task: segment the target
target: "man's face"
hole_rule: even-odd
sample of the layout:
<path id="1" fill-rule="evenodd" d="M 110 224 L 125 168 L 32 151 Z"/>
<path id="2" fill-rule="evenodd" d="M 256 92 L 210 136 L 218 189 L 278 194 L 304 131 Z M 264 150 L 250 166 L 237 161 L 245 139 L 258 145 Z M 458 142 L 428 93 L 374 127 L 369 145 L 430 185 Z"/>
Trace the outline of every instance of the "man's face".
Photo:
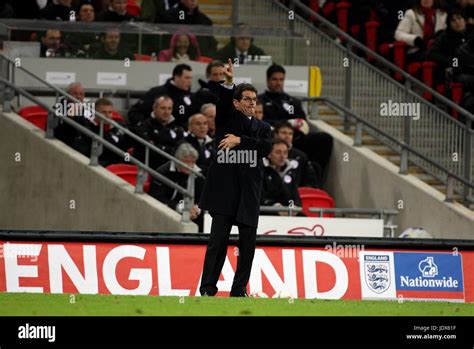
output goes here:
<path id="1" fill-rule="evenodd" d="M 190 10 L 194 10 L 198 5 L 198 0 L 181 0 L 181 2 L 186 8 Z"/>
<path id="2" fill-rule="evenodd" d="M 206 116 L 208 123 L 208 131 L 211 137 L 213 137 L 215 133 L 215 126 L 216 108 L 214 107 L 209 107 L 202 113 Z"/>
<path id="3" fill-rule="evenodd" d="M 105 49 L 108 51 L 114 52 L 117 51 L 120 43 L 120 33 L 115 31 L 111 31 L 106 33 L 104 39 L 103 38 Z"/>
<path id="4" fill-rule="evenodd" d="M 188 167 L 192 168 L 194 167 L 196 163 L 196 159 L 195 158 L 191 156 L 188 156 L 181 159 L 180 160 L 185 163 Z M 190 174 L 190 171 L 186 170 L 187 169 L 181 168 L 178 164 L 177 168 L 179 171 L 188 175 Z"/>
<path id="5" fill-rule="evenodd" d="M 53 49 L 56 50 L 60 45 L 61 38 L 61 34 L 59 30 L 48 30 L 45 35 L 45 36 L 42 37 L 42 41 L 43 45 L 49 49 Z"/>
<path id="6" fill-rule="evenodd" d="M 190 132 L 200 139 L 204 139 L 206 136 L 208 132 L 208 121 L 206 116 L 202 114 L 198 114 L 194 115 L 190 118 L 189 129 Z"/>
<path id="7" fill-rule="evenodd" d="M 433 0 L 421 0 L 421 6 L 425 7 L 430 8 L 433 6 Z"/>
<path id="8" fill-rule="evenodd" d="M 240 101 L 234 99 L 233 102 L 235 108 L 240 111 L 247 116 L 255 116 L 255 111 L 257 100 L 256 93 L 252 91 L 245 91 L 242 93 L 242 97 Z"/>
<path id="9" fill-rule="evenodd" d="M 85 97 L 85 93 L 84 89 L 82 85 L 74 85 L 66 92 L 72 96 L 82 102 L 84 102 L 83 101 Z"/>
<path id="10" fill-rule="evenodd" d="M 236 37 L 235 42 L 235 44 L 238 50 L 242 52 L 247 52 L 251 45 L 251 38 L 249 37 Z"/>
<path id="11" fill-rule="evenodd" d="M 278 140 L 282 140 L 286 142 L 291 145 L 293 140 L 293 129 L 287 127 L 283 127 L 279 129 L 280 130 L 276 133 L 276 137 Z"/>
<path id="12" fill-rule="evenodd" d="M 284 144 L 278 144 L 274 145 L 271 152 L 268 157 L 270 161 L 271 164 L 280 167 L 284 166 L 285 163 L 288 158 L 288 147 Z"/>
<path id="13" fill-rule="evenodd" d="M 112 105 L 100 105 L 100 106 L 96 108 L 96 111 L 102 114 L 106 117 L 110 119 L 112 119 L 113 107 Z"/>
<path id="14" fill-rule="evenodd" d="M 112 0 L 111 2 L 111 6 L 114 11 L 120 15 L 124 15 L 127 11 L 127 0 Z"/>
<path id="15" fill-rule="evenodd" d="M 261 104 L 257 104 L 255 110 L 255 118 L 259 120 L 262 120 L 264 116 L 263 107 L 263 105 Z"/>
<path id="16" fill-rule="evenodd" d="M 84 4 L 86 5 L 81 6 L 79 13 L 79 17 L 80 21 L 87 22 L 93 22 L 95 18 L 95 11 L 93 6 L 88 4 Z"/>
<path id="17" fill-rule="evenodd" d="M 210 71 L 208 78 L 210 81 L 219 82 L 226 79 L 225 78 L 224 72 L 225 68 L 223 67 L 213 67 Z"/>
<path id="18" fill-rule="evenodd" d="M 465 18 L 459 15 L 454 15 L 451 19 L 450 26 L 453 31 L 460 33 L 465 31 L 466 27 L 466 23 Z"/>
<path id="19" fill-rule="evenodd" d="M 282 93 L 283 91 L 285 76 L 285 74 L 280 72 L 275 72 L 277 73 L 273 73 L 269 79 L 267 79 L 267 86 L 269 91 L 271 92 Z"/>
<path id="20" fill-rule="evenodd" d="M 172 99 L 168 99 L 160 98 L 158 103 L 157 103 L 153 109 L 153 114 L 154 112 L 155 117 L 160 123 L 165 124 L 170 120 L 172 114 L 173 108 L 173 101 Z"/>
<path id="21" fill-rule="evenodd" d="M 180 89 L 187 91 L 189 90 L 192 84 L 192 71 L 187 70 L 183 70 L 181 76 L 177 75 L 176 74 L 173 78 L 176 86 Z"/>

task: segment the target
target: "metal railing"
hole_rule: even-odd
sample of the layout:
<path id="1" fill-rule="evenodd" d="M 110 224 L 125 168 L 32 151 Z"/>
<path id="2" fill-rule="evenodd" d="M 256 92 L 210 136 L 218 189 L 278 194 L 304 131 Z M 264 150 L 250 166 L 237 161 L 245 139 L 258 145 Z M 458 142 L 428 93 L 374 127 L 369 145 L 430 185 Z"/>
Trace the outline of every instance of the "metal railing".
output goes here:
<path id="1" fill-rule="evenodd" d="M 314 103 L 322 101 L 355 120 L 354 146 L 358 147 L 362 146 L 362 132 L 364 128 L 369 131 L 388 141 L 392 149 L 399 152 L 401 156 L 399 174 L 408 174 L 408 170 L 410 158 L 418 158 L 435 168 L 447 178 L 435 177 L 446 184 L 446 196 L 445 201 L 450 202 L 454 201 L 454 191 L 463 196 L 464 205 L 468 207 L 474 200 L 470 193 L 474 187 L 474 183 L 468 179 L 454 172 L 444 165 L 415 149 L 410 143 L 409 138 L 408 141 L 398 139 L 382 129 L 377 125 L 357 115 L 351 110 L 329 98 L 323 97 L 303 98 Z M 466 134 L 468 140 L 474 138 L 474 130 L 467 125 L 461 124 Z M 412 120 L 407 118 L 408 122 L 403 122 L 403 134 L 409 133 L 411 127 Z M 453 181 L 457 181 L 463 184 L 463 191 L 454 186 Z M 317 109 L 313 107 L 312 111 L 315 113 Z"/>
<path id="2" fill-rule="evenodd" d="M 133 133 L 113 120 L 96 111 L 94 116 L 99 118 L 100 126 L 100 133 L 97 134 L 68 117 L 61 117 L 66 124 L 74 128 L 79 132 L 91 138 L 92 142 L 90 158 L 90 166 L 98 166 L 99 162 L 98 160 L 104 146 L 111 151 L 139 167 L 135 189 L 135 193 L 143 194 L 143 185 L 146 180 L 147 173 L 159 181 L 176 190 L 184 196 L 184 206 L 182 216 L 182 221 L 186 223 L 190 222 L 190 211 L 194 204 L 194 185 L 195 177 L 205 178 L 201 173 L 190 167 L 183 162 L 167 153 Z M 75 103 L 82 103 L 82 102 L 60 89 L 20 66 L 16 66 L 14 61 L 0 53 L 0 104 L 3 108 L 3 112 L 11 112 L 11 102 L 17 94 L 25 97 L 48 111 L 48 116 L 45 137 L 49 139 L 54 139 L 54 128 L 58 125 L 59 117 L 54 109 L 23 89 L 15 85 L 15 70 L 20 69 L 55 92 L 56 102 L 59 100 L 60 96 Z M 151 151 L 175 163 L 190 172 L 186 189 L 170 180 L 155 170 L 149 167 L 149 161 L 150 151 Z M 104 132 L 104 124 L 108 124 L 118 129 L 145 148 L 145 161 L 144 163 L 133 156 L 110 143 L 103 138 Z"/>
<path id="3" fill-rule="evenodd" d="M 297 0 L 288 0 L 289 8 L 275 0 L 262 0 L 257 2 L 250 0 L 238 0 L 239 20 L 254 25 L 274 27 L 285 26 L 293 35 L 301 35 L 310 41 L 310 65 L 318 65 L 323 75 L 323 94 L 373 125 L 385 133 L 377 132 L 373 127 L 366 130 L 391 147 L 405 153 L 408 148 L 398 146 L 402 143 L 414 150 L 407 155 L 407 161 L 417 165 L 429 174 L 445 183 L 452 184 L 456 192 L 463 192 L 464 198 L 473 198 L 466 183 L 471 183 L 474 176 L 474 144 L 473 135 L 470 130 L 474 122 L 473 115 L 362 44 L 315 12 Z M 397 103 L 414 103 L 419 106 L 420 118 L 415 122 L 410 122 L 408 117 L 381 117 L 381 105 L 391 101 Z M 455 119 L 447 112 L 451 109 L 457 111 L 466 121 L 465 125 Z M 351 128 L 350 114 L 344 111 L 345 129 Z M 390 72 L 400 74 L 404 80 L 403 84 L 391 77 Z M 300 16 L 296 12 L 319 23 L 324 29 L 319 28 Z M 433 97 L 433 103 L 428 102 L 421 94 L 428 93 Z M 373 64 L 369 63 L 360 53 L 372 58 Z M 446 169 L 457 176 L 447 176 L 442 167 Z M 464 181 L 457 180 L 461 177 Z"/>

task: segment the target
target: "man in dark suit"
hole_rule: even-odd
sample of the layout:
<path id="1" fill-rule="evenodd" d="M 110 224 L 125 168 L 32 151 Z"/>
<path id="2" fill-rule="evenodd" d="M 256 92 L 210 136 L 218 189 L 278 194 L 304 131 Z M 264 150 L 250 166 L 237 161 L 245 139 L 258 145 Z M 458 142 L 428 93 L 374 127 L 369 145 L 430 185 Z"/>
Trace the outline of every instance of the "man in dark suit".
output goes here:
<path id="1" fill-rule="evenodd" d="M 246 288 L 250 275 L 256 244 L 256 231 L 259 215 L 259 205 L 262 185 L 263 167 L 262 158 L 268 155 L 271 150 L 271 130 L 268 124 L 254 118 L 257 92 L 251 84 L 241 84 L 236 87 L 233 83 L 233 66 L 230 58 L 227 66 L 224 70 L 225 83 L 221 86 L 216 118 L 216 135 L 215 139 L 219 150 L 216 158 L 211 165 L 206 180 L 199 205 L 201 209 L 208 210 L 213 218 L 209 240 L 204 263 L 200 289 L 201 296 L 214 296 L 218 290 L 216 286 L 226 257 L 228 241 L 232 225 L 237 225 L 239 229 L 238 256 L 237 267 L 230 295 L 236 297 L 243 297 L 247 296 Z M 254 162 L 250 160 L 253 156 Z"/>

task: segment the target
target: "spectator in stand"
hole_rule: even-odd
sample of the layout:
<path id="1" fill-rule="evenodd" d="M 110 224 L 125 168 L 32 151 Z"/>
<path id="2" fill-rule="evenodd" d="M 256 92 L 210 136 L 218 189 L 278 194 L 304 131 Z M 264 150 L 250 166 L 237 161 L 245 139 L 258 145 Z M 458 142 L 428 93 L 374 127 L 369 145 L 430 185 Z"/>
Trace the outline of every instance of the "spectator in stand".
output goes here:
<path id="1" fill-rule="evenodd" d="M 399 0 L 395 1 L 391 0 L 376 0 L 374 5 L 374 9 L 376 14 L 377 19 L 380 24 L 377 30 L 378 34 L 378 44 L 388 42 L 392 42 L 395 40 L 394 35 L 397 28 L 401 19 L 400 12 L 403 16 L 403 13 L 412 6 L 413 0 Z"/>
<path id="2" fill-rule="evenodd" d="M 395 35 L 396 40 L 405 42 L 409 47 L 407 54 L 407 63 L 425 60 L 426 50 L 429 43 L 439 31 L 446 29 L 446 20 L 447 14 L 440 7 L 438 0 L 417 0 L 414 6 L 410 9 L 406 11 L 396 30 Z"/>
<path id="3" fill-rule="evenodd" d="M 95 21 L 95 10 L 92 4 L 88 2 L 84 2 L 79 6 L 78 11 L 78 15 L 77 20 L 83 22 L 89 23 Z"/>
<path id="4" fill-rule="evenodd" d="M 179 0 L 142 0 L 141 6 L 142 8 L 141 15 L 141 19 L 146 22 L 163 22 L 166 12 L 178 4 Z"/>
<path id="5" fill-rule="evenodd" d="M 262 191 L 261 196 L 261 206 L 289 206 L 292 202 L 294 206 L 301 206 L 301 200 L 298 192 L 297 179 L 297 175 L 293 163 L 288 160 L 288 156 L 289 146 L 284 140 L 275 140 L 272 145 L 272 150 L 268 157 L 263 159 L 264 170 Z M 287 216 L 289 212 L 279 212 L 278 214 L 282 216 Z"/>
<path id="6" fill-rule="evenodd" d="M 111 125 L 104 123 L 104 129 L 103 138 L 110 143 L 124 151 L 127 151 L 131 144 L 130 138 L 121 130 Z M 82 133 L 78 132 L 74 142 L 73 147 L 84 155 L 89 157 L 91 153 L 92 139 L 88 136 Z M 99 164 L 105 167 L 112 164 L 121 163 L 125 163 L 125 158 L 108 149 L 107 147 L 103 146 L 102 154 L 99 157 Z M 112 115 L 114 110 L 112 102 L 108 99 L 104 98 L 100 98 L 95 103 L 95 111 L 100 113 L 107 118 L 112 119 Z M 100 118 L 94 115 L 94 117 L 89 118 L 84 125 L 93 132 L 98 135 L 100 134 Z M 126 126 L 124 123 L 116 121 L 122 126 Z"/>
<path id="7" fill-rule="evenodd" d="M 98 59 L 119 60 L 123 60 L 126 58 L 133 60 L 133 54 L 123 47 L 121 43 L 121 35 L 119 29 L 110 29 L 101 35 L 100 42 L 101 40 L 102 45 L 97 49 L 90 48 L 89 50 L 91 58 Z"/>
<path id="8" fill-rule="evenodd" d="M 66 41 L 75 49 L 82 51 L 86 57 L 90 57 L 90 51 L 91 45 L 95 44 L 98 40 L 100 35 L 98 33 L 84 32 L 72 32 L 67 35 Z M 83 2 L 78 8 L 78 15 L 76 19 L 81 22 L 90 23 L 95 21 L 95 12 L 94 8 L 90 2 Z"/>
<path id="9" fill-rule="evenodd" d="M 215 136 L 215 127 L 216 109 L 216 105 L 212 103 L 207 103 L 203 105 L 202 106 L 200 112 L 204 115 L 206 116 L 208 123 L 208 135 L 212 138 L 216 137 Z"/>
<path id="10" fill-rule="evenodd" d="M 52 2 L 41 10 L 39 16 L 41 19 L 52 20 L 70 21 L 70 16 L 73 9 L 71 5 L 73 0 L 53 0 Z"/>
<path id="11" fill-rule="evenodd" d="M 211 26 L 213 25 L 212 20 L 206 15 L 200 11 L 198 6 L 199 0 L 182 0 L 174 7 L 169 9 L 162 18 L 155 18 L 159 23 L 180 24 L 200 25 Z M 217 46 L 217 40 L 212 36 L 198 36 L 198 40 L 202 55 L 209 57 L 213 57 L 215 54 Z"/>
<path id="12" fill-rule="evenodd" d="M 264 118 L 263 120 L 274 126 L 278 121 L 288 121 L 296 126 L 293 144 L 308 155 L 315 168 L 320 167 L 322 172 L 321 181 L 324 179 L 332 150 L 333 139 L 329 134 L 322 132 L 313 132 L 309 133 L 309 126 L 306 121 L 306 115 L 299 100 L 290 96 L 284 92 L 284 82 L 286 75 L 285 69 L 279 65 L 272 65 L 267 70 L 267 90 L 258 97 L 264 108 Z"/>
<path id="13" fill-rule="evenodd" d="M 315 170 L 307 155 L 302 151 L 294 147 L 292 143 L 294 131 L 292 126 L 287 122 L 281 122 L 276 125 L 274 131 L 275 139 L 285 141 L 289 147 L 288 158 L 292 164 L 296 175 L 295 178 L 297 187 L 309 187 L 318 188 L 320 187 L 319 180 L 321 170 L 319 167 L 317 173 Z"/>
<path id="14" fill-rule="evenodd" d="M 200 47 L 195 35 L 192 34 L 185 31 L 179 31 L 172 36 L 170 42 L 170 48 L 159 52 L 158 61 L 174 62 L 180 62 L 199 61 L 201 57 Z"/>
<path id="15" fill-rule="evenodd" d="M 466 22 L 460 10 L 454 10 L 447 15 L 447 29 L 439 34 L 436 38 L 432 46 L 427 53 L 427 59 L 432 60 L 437 64 L 436 71 L 437 81 L 444 81 L 445 71 L 448 67 L 451 71 L 453 67 L 453 58 L 455 58 L 456 51 L 466 40 Z"/>
<path id="16" fill-rule="evenodd" d="M 199 157 L 197 161 L 197 165 L 201 168 L 204 174 L 207 174 L 207 171 L 215 154 L 214 141 L 208 134 L 208 120 L 206 116 L 202 114 L 198 113 L 191 116 L 188 122 L 188 135 L 183 138 L 180 143 L 185 142 L 191 144 L 195 148 L 199 155 Z"/>
<path id="17" fill-rule="evenodd" d="M 130 21 L 136 17 L 127 12 L 127 0 L 110 0 L 110 4 L 109 8 L 105 11 L 98 15 L 97 21 L 102 22 L 117 22 Z"/>
<path id="18" fill-rule="evenodd" d="M 55 113 L 59 116 L 58 125 L 54 130 L 54 136 L 55 138 L 72 147 L 74 143 L 77 133 L 76 129 L 68 124 L 62 119 L 69 118 L 75 121 L 81 125 L 86 125 L 87 119 L 91 117 L 91 113 L 76 113 L 77 109 L 70 107 L 70 104 L 76 104 L 77 102 L 63 98 L 58 101 L 60 106 L 66 104 L 67 106 L 66 112 L 60 113 L 57 109 Z M 85 91 L 81 83 L 75 82 L 69 85 L 66 90 L 67 93 L 78 100 L 82 103 L 85 102 Z"/>
<path id="19" fill-rule="evenodd" d="M 61 46 L 62 46 L 61 41 L 61 32 L 56 29 L 48 29 L 41 37 L 41 41 L 40 56 L 43 57 L 52 57 L 56 56 Z"/>
<path id="20" fill-rule="evenodd" d="M 153 104 L 153 111 L 151 112 L 151 116 L 138 123 L 135 131 L 139 136 L 148 141 L 167 153 L 172 154 L 173 150 L 180 140 L 188 135 L 183 128 L 177 124 L 175 117 L 173 115 L 173 99 L 169 96 L 163 95 L 156 98 Z M 156 168 L 162 165 L 167 160 L 153 152 L 150 154 L 149 163 L 151 168 Z M 140 144 L 136 148 L 137 157 L 143 160 L 145 157 L 145 150 Z"/>
<path id="21" fill-rule="evenodd" d="M 175 189 L 170 187 L 159 181 L 152 179 L 149 194 L 169 207 L 179 213 L 183 212 L 184 205 L 182 203 L 184 196 Z M 156 171 L 182 187 L 187 188 L 187 183 L 190 172 L 171 161 L 169 161 L 158 168 Z M 183 162 L 188 166 L 201 173 L 201 169 L 196 165 L 199 155 L 192 145 L 186 143 L 182 143 L 177 148 L 173 156 Z M 203 220 L 201 212 L 196 203 L 190 210 L 190 219 L 199 226 L 199 231 L 203 232 Z M 203 180 L 199 177 L 195 177 L 195 195 L 194 202 L 198 203 L 203 186 Z"/>
<path id="22" fill-rule="evenodd" d="M 201 87 L 196 93 L 195 98 L 201 103 L 211 103 L 216 104 L 217 102 L 220 85 L 224 81 L 225 77 L 223 73 L 224 66 L 223 62 L 218 60 L 214 60 L 207 65 L 206 70 L 206 74 L 207 82 L 200 79 L 198 81 Z"/>
<path id="23" fill-rule="evenodd" d="M 164 95 L 169 95 L 173 100 L 174 104 L 173 114 L 176 119 L 176 123 L 183 127 L 186 127 L 188 118 L 193 114 L 198 111 L 200 106 L 196 103 L 190 90 L 192 82 L 192 68 L 186 64 L 178 64 L 173 68 L 172 78 L 168 79 L 164 85 L 158 86 L 151 89 L 134 105 L 131 108 L 128 115 L 130 123 L 135 124 L 148 118 L 153 108 L 153 104 L 157 97 Z"/>
<path id="24" fill-rule="evenodd" d="M 459 47 L 456 53 L 456 57 L 458 57 L 459 61 L 458 67 L 454 68 L 454 77 L 455 81 L 463 83 L 463 96 L 460 105 L 474 115 L 474 37 L 472 34 L 468 41 Z M 465 117 L 461 115 L 461 121 L 466 122 Z"/>
<path id="25" fill-rule="evenodd" d="M 260 100 L 258 100 L 257 103 L 255 111 L 255 118 L 257 118 L 259 120 L 263 120 L 264 118 L 264 109 L 262 104 Z"/>
<path id="26" fill-rule="evenodd" d="M 234 63 L 238 60 L 238 64 L 245 64 L 246 61 L 253 59 L 257 56 L 266 56 L 265 52 L 260 48 L 253 44 L 254 39 L 251 36 L 247 26 L 243 23 L 239 23 L 237 28 L 238 34 L 230 38 L 230 43 L 225 46 L 216 53 L 216 59 L 223 61 L 225 61 L 230 57 Z"/>

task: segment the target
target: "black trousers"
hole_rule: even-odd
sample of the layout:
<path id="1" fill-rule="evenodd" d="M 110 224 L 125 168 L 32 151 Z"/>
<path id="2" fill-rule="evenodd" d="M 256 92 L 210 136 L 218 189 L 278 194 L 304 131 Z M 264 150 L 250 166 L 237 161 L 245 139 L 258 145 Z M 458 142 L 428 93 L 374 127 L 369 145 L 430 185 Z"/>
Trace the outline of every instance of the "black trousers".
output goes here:
<path id="1" fill-rule="evenodd" d="M 201 296 L 205 293 L 213 297 L 217 292 L 217 283 L 226 258 L 229 238 L 232 226 L 235 222 L 235 217 L 220 215 L 214 215 L 211 228 L 210 236 L 206 252 L 204 263 L 200 289 Z M 237 260 L 237 269 L 235 274 L 230 295 L 238 295 L 246 292 L 246 289 L 249 279 L 256 246 L 256 228 L 239 224 L 239 237 L 238 246 L 239 252 Z"/>

